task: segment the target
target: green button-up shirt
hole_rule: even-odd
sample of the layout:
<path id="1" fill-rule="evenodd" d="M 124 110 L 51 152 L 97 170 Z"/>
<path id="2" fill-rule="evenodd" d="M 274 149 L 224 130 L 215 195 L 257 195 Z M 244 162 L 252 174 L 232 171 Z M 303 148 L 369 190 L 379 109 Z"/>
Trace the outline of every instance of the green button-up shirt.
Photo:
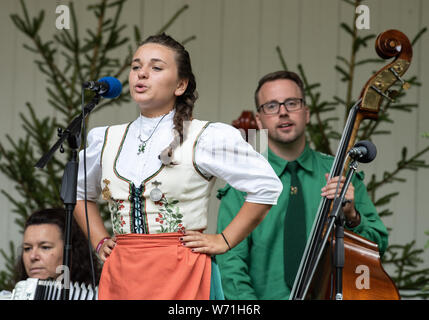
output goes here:
<path id="1" fill-rule="evenodd" d="M 276 206 L 273 206 L 265 218 L 246 239 L 230 251 L 215 257 L 221 271 L 223 290 L 227 299 L 288 299 L 291 289 L 286 284 L 284 278 L 284 219 L 289 198 L 290 174 L 286 169 L 287 161 L 268 150 L 268 160 L 281 181 L 284 187 Z M 329 173 L 333 162 L 333 157 L 313 150 L 307 145 L 297 160 L 301 167 L 298 174 L 304 193 L 307 239 L 309 235 L 321 200 L 321 190 L 326 184 L 325 173 Z M 380 253 L 383 254 L 387 246 L 388 233 L 367 193 L 363 180 L 363 173 L 361 172 L 353 177 L 352 183 L 355 189 L 355 207 L 361 216 L 361 223 L 352 231 L 378 244 Z M 223 231 L 239 210 L 244 202 L 245 193 L 236 190 L 227 184 L 223 189 L 218 190 L 218 196 L 221 200 L 218 219 L 218 232 Z"/>

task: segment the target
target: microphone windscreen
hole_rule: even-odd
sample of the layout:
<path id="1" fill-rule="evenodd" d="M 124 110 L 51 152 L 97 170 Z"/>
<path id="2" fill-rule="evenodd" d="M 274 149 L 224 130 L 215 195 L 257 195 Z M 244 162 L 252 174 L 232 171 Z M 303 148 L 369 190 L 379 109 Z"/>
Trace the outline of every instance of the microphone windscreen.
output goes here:
<path id="1" fill-rule="evenodd" d="M 106 98 L 115 98 L 119 96 L 122 91 L 122 85 L 120 81 L 114 77 L 113 77 L 107 76 L 109 77 L 104 77 L 99 79 L 98 82 L 103 82 L 107 83 L 109 88 L 107 92 L 105 92 L 105 93 L 101 95 Z"/>
<path id="2" fill-rule="evenodd" d="M 364 163 L 368 163 L 374 160 L 377 154 L 377 150 L 375 145 L 370 141 L 366 140 L 364 140 L 356 143 L 354 147 L 363 147 L 367 150 L 366 154 L 361 157 L 358 161 Z"/>

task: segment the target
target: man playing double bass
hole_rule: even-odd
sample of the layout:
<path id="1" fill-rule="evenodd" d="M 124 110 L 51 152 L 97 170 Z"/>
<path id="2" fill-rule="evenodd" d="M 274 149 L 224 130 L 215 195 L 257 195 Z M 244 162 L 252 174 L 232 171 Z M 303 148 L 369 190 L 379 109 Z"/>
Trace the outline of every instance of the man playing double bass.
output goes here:
<path id="1" fill-rule="evenodd" d="M 256 121 L 259 129 L 268 129 L 268 160 L 284 186 L 282 194 L 260 225 L 240 244 L 225 254 L 216 257 L 221 273 L 224 292 L 227 299 L 288 299 L 290 294 L 299 265 L 321 198 L 333 199 L 337 188 L 338 176 L 327 181 L 334 158 L 311 149 L 306 141 L 305 130 L 310 118 L 309 109 L 305 104 L 304 90 L 302 81 L 296 73 L 285 71 L 279 71 L 268 74 L 261 78 L 255 93 L 256 112 Z M 388 236 L 386 228 L 380 219 L 363 183 L 363 173 L 358 173 L 354 177 L 346 193 L 343 208 L 346 228 L 378 244 L 381 256 L 386 249 Z M 218 196 L 221 200 L 218 219 L 218 231 L 222 231 L 230 222 L 245 200 L 245 194 L 227 185 L 218 191 Z"/>

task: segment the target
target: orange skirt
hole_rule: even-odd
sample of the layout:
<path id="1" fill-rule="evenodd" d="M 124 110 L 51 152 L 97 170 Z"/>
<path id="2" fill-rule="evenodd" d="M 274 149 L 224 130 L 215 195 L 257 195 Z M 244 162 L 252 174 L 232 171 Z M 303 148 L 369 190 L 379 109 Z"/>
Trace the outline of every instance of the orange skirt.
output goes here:
<path id="1" fill-rule="evenodd" d="M 179 239 L 184 234 L 180 233 L 164 233 L 162 234 L 136 234 L 116 235 L 117 242 L 109 258 L 105 261 L 100 279 L 98 299 L 105 300 L 208 300 L 210 296 L 211 266 L 211 259 L 207 254 L 193 253 L 190 249 L 183 246 Z"/>

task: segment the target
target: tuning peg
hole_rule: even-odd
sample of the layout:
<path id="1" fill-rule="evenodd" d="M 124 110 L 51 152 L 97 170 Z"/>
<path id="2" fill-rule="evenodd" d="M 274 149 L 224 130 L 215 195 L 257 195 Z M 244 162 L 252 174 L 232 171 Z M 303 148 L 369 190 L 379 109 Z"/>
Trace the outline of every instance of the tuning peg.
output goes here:
<path id="1" fill-rule="evenodd" d="M 383 92 L 378 88 L 376 86 L 373 85 L 369 87 L 371 88 L 375 91 L 380 95 L 387 99 L 391 102 L 395 102 L 394 101 L 390 96 L 391 95 L 388 95 Z"/>
<path id="2" fill-rule="evenodd" d="M 389 69 L 396 78 L 402 83 L 402 87 L 404 90 L 408 90 L 409 89 L 411 85 L 407 82 L 403 80 L 400 76 L 395 70 L 392 66 L 390 69 L 389 67 Z"/>
<path id="3" fill-rule="evenodd" d="M 393 99 L 393 101 L 399 96 L 400 92 L 396 90 L 391 90 L 388 92 L 388 96 L 392 99 Z"/>

